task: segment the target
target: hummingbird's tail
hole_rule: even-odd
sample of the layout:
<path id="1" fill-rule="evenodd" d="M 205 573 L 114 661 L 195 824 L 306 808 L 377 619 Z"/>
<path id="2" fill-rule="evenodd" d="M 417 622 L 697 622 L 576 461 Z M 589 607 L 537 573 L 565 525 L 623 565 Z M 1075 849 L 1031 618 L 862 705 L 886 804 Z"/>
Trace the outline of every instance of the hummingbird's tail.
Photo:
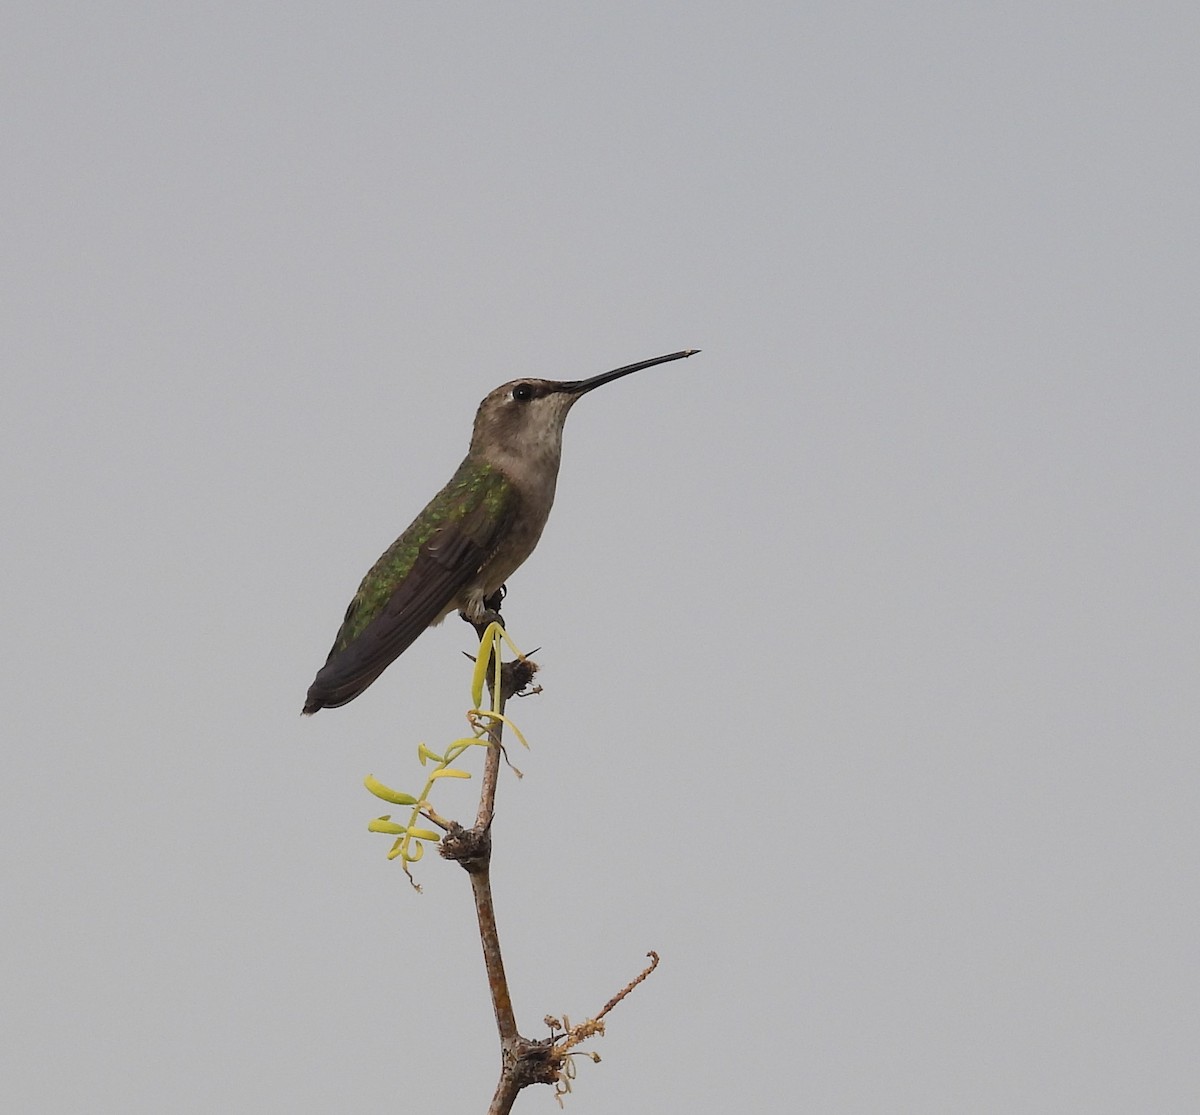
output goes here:
<path id="1" fill-rule="evenodd" d="M 369 677 L 356 679 L 352 682 L 337 686 L 321 685 L 321 674 L 319 673 L 307 693 L 302 715 L 309 716 L 323 708 L 339 707 L 349 702 L 362 693 L 382 673 L 382 669 Z"/>
<path id="2" fill-rule="evenodd" d="M 409 581 L 394 594 L 382 613 L 347 643 L 343 643 L 343 633 L 339 636 L 325 664 L 318 672 L 308 690 L 302 713 L 308 716 L 323 708 L 339 707 L 351 701 L 367 689 L 401 653 L 408 648 L 427 627 L 438 620 L 443 612 L 437 599 L 412 598 L 413 582 Z M 352 621 L 353 604 L 347 614 L 347 625 Z"/>

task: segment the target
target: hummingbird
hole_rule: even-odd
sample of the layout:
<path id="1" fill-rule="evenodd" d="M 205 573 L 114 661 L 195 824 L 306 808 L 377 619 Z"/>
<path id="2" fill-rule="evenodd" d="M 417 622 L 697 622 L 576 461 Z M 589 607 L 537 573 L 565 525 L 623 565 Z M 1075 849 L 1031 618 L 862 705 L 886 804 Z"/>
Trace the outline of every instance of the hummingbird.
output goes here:
<path id="1" fill-rule="evenodd" d="M 583 380 L 557 381 L 535 378 L 517 378 L 491 391 L 478 406 L 468 453 L 452 478 L 366 574 L 348 608 L 325 664 L 308 690 L 303 713 L 344 705 L 362 693 L 427 627 L 438 624 L 454 609 L 477 625 L 493 614 L 488 608 L 505 582 L 530 555 L 539 540 L 553 504 L 560 462 L 563 427 L 569 411 L 583 395 L 609 382 L 650 367 L 696 354 L 699 350 L 689 349 L 637 362 Z"/>

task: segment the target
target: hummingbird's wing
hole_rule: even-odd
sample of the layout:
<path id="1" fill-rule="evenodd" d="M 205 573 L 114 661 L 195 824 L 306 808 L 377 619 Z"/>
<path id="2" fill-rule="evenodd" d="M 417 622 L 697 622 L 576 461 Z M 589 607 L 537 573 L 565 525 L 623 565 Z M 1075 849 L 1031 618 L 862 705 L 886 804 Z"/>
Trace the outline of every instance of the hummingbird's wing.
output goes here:
<path id="1" fill-rule="evenodd" d="M 466 483 L 459 482 L 463 469 L 372 568 L 349 607 L 329 657 L 309 688 L 304 713 L 345 704 L 363 692 L 424 630 L 454 607 L 457 597 L 488 564 L 519 511 L 520 494 L 498 471 L 481 477 L 477 470 Z"/>

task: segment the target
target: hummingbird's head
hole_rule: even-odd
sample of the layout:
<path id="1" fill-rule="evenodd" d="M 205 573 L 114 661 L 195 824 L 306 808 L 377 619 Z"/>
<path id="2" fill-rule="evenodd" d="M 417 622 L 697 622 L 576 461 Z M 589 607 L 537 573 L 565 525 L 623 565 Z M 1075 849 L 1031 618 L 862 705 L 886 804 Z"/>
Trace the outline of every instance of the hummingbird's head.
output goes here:
<path id="1" fill-rule="evenodd" d="M 699 350 L 686 350 L 619 368 L 584 380 L 562 381 L 528 378 L 513 380 L 493 390 L 482 402 L 476 415 L 471 451 L 488 457 L 517 456 L 527 459 L 551 459 L 556 465 L 561 449 L 562 430 L 568 413 L 578 399 L 599 386 L 648 367 L 692 355 Z"/>
<path id="2" fill-rule="evenodd" d="M 515 455 L 525 457 L 557 457 L 561 448 L 562 431 L 568 411 L 579 396 L 559 389 L 564 385 L 553 381 L 531 378 L 512 380 L 490 392 L 481 403 L 476 416 L 471 448 L 489 457 Z"/>

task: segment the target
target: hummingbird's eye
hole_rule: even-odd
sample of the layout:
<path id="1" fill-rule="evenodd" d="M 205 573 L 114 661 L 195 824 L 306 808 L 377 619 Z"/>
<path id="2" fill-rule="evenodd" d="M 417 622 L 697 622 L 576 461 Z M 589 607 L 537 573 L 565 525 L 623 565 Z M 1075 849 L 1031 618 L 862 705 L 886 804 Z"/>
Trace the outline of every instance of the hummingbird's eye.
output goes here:
<path id="1" fill-rule="evenodd" d="M 534 397 L 534 390 L 532 386 L 525 383 L 521 383 L 514 387 L 512 391 L 512 395 L 513 399 L 519 402 L 526 402 L 530 400 Z"/>

